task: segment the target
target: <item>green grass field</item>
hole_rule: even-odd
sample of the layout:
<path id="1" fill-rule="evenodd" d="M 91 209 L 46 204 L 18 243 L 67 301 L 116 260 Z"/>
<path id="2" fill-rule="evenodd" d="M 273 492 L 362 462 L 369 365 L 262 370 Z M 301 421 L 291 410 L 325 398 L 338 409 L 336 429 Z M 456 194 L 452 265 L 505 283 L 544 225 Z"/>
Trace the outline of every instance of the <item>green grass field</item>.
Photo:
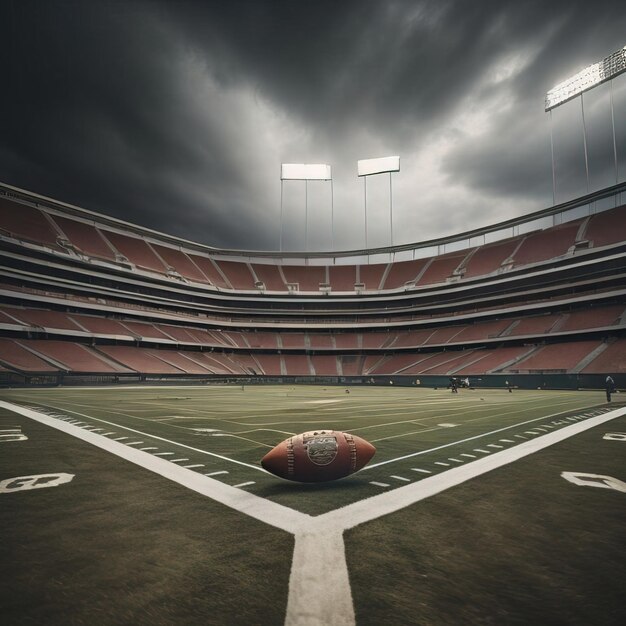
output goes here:
<path id="1" fill-rule="evenodd" d="M 318 571 L 331 575 L 343 560 L 349 577 L 347 593 L 354 616 L 340 623 L 364 625 L 519 624 L 623 624 L 626 614 L 622 599 L 626 564 L 623 542 L 626 496 L 617 490 L 581 488 L 561 478 L 562 471 L 592 472 L 625 481 L 626 442 L 603 438 L 607 432 L 626 433 L 626 414 L 571 436 L 569 428 L 624 405 L 619 394 L 610 408 L 601 392 L 474 390 L 459 391 L 387 387 L 352 388 L 307 386 L 245 387 L 177 387 L 16 389 L 0 391 L 0 400 L 35 409 L 72 430 L 71 434 L 0 407 L 0 432 L 19 428 L 28 440 L 0 444 L 0 481 L 19 476 L 67 471 L 75 478 L 59 488 L 0 494 L 0 560 L 12 575 L 0 589 L 0 618 L 5 624 L 211 624 L 306 625 L 320 622 L 292 618 L 287 598 L 303 597 L 305 607 L 331 602 L 323 577 L 307 579 L 304 588 L 292 585 L 297 542 L 313 532 L 311 559 L 324 544 L 326 531 L 313 524 L 333 515 L 348 515 L 341 541 L 346 556 L 328 552 Z M 378 452 L 364 470 L 344 480 L 317 485 L 290 483 L 263 472 L 258 461 L 272 446 L 292 434 L 322 427 L 352 432 L 374 443 Z M 80 439 L 76 432 L 88 431 L 127 450 L 138 450 L 231 486 L 243 505 L 232 507 L 185 487 L 144 466 Z M 565 439 L 432 495 L 395 506 L 405 487 L 421 489 L 429 479 L 440 480 L 518 446 L 533 446 L 561 430 Z M 265 499 L 309 515 L 300 529 L 287 532 L 247 510 Z M 366 519 L 382 500 L 392 506 Z M 351 524 L 349 519 L 366 511 L 365 521 Z"/>
<path id="2" fill-rule="evenodd" d="M 51 414 L 73 418 L 114 433 L 108 437 L 127 436 L 155 449 L 152 453 L 175 452 L 201 473 L 228 472 L 214 477 L 232 485 L 244 485 L 247 490 L 309 514 L 319 514 L 444 470 L 450 467 L 519 443 L 542 432 L 531 433 L 533 427 L 553 430 L 569 423 L 563 419 L 568 413 L 589 410 L 604 403 L 604 393 L 595 391 L 551 391 L 461 390 L 457 395 L 445 390 L 373 387 L 352 387 L 349 393 L 342 387 L 298 386 L 254 386 L 246 387 L 204 387 L 116 388 L 89 389 L 73 388 L 4 391 L 0 395 L 2 399 L 42 409 Z M 324 428 L 350 432 L 365 438 L 376 446 L 377 453 L 368 466 L 358 474 L 336 483 L 303 486 L 279 479 L 262 471 L 259 461 L 268 450 L 287 437 L 304 431 Z"/>

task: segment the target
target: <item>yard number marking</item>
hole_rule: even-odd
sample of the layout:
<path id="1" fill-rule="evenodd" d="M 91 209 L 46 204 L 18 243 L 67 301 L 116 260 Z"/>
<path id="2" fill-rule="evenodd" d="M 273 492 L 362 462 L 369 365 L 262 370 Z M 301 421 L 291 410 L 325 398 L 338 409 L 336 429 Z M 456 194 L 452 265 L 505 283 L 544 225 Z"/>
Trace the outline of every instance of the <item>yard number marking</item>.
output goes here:
<path id="1" fill-rule="evenodd" d="M 28 436 L 22 434 L 20 426 L 15 428 L 0 429 L 0 443 L 7 442 L 28 440 Z"/>
<path id="2" fill-rule="evenodd" d="M 0 481 L 0 493 L 10 493 L 20 491 L 51 487 L 56 487 L 62 484 L 70 482 L 74 478 L 74 474 L 60 473 L 47 474 L 20 476 Z"/>
<path id="3" fill-rule="evenodd" d="M 605 440 L 626 441 L 626 433 L 606 433 L 603 437 L 604 441 Z"/>
<path id="4" fill-rule="evenodd" d="M 576 485 L 612 489 L 621 492 L 626 493 L 626 483 L 610 476 L 594 474 L 592 473 L 568 472 L 562 472 L 561 475 L 564 479 Z"/>

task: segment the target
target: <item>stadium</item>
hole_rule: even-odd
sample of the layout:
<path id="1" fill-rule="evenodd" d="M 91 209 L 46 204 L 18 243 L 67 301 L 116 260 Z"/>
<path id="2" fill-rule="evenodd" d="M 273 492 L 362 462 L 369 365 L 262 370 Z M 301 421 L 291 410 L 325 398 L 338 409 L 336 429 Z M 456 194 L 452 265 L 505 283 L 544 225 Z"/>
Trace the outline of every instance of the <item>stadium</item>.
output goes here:
<path id="1" fill-rule="evenodd" d="M 553 116 L 553 205 L 483 227 L 409 244 L 350 250 L 295 252 L 221 249 L 187 240 L 4 183 L 0 184 L 0 469 L 0 517 L 4 533 L 3 562 L 12 576 L 3 587 L 1 616 L 10 624 L 507 624 L 512 623 L 623 624 L 626 405 L 620 390 L 626 388 L 626 168 L 626 143 L 619 127 L 618 92 L 626 108 L 625 49 L 601 62 L 604 74 L 582 73 L 547 94 L 546 109 Z M 369 466 L 342 481 L 307 485 L 287 483 L 263 470 L 259 459 L 286 437 L 322 427 L 366 437 L 378 450 Z M 580 108 L 585 157 L 564 170 L 558 144 L 571 153 L 572 106 Z M 612 141 L 598 149 L 591 121 L 609 111 Z M 597 109 L 611 87 L 610 109 Z M 609 152 L 609 167 L 596 165 Z"/>

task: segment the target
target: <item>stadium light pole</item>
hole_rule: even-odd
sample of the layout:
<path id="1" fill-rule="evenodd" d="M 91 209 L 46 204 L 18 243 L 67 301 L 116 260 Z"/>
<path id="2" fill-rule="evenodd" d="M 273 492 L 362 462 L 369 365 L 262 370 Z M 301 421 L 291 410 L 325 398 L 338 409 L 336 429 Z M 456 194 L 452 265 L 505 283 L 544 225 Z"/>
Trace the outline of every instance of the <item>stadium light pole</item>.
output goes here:
<path id="1" fill-rule="evenodd" d="M 308 181 L 312 180 L 331 181 L 331 232 L 332 230 L 332 220 L 333 202 L 332 181 L 331 166 L 327 164 L 289 164 L 283 163 L 281 166 L 281 191 L 280 240 L 279 247 L 282 252 L 283 226 L 283 185 L 285 180 L 305 181 L 305 222 L 304 227 L 305 251 L 308 250 Z"/>
<path id="2" fill-rule="evenodd" d="M 358 177 L 363 177 L 364 181 L 364 207 L 365 229 L 365 247 L 367 250 L 368 244 L 367 215 L 367 176 L 385 173 L 389 173 L 389 187 L 390 241 L 393 246 L 393 238 L 392 185 L 392 172 L 400 172 L 400 156 L 391 156 L 379 158 L 360 160 L 357 163 L 357 173 Z"/>

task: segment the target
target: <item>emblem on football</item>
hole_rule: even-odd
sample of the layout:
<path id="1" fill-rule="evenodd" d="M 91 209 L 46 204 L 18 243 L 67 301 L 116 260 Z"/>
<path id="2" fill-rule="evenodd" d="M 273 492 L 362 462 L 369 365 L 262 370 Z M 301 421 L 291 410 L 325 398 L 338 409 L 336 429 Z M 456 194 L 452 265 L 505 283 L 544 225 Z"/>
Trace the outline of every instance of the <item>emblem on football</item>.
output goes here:
<path id="1" fill-rule="evenodd" d="M 317 434 L 310 435 L 306 433 L 303 437 L 303 442 L 309 458 L 314 464 L 322 466 L 327 465 L 335 459 L 338 450 L 338 446 L 336 437 L 325 433 Z"/>

